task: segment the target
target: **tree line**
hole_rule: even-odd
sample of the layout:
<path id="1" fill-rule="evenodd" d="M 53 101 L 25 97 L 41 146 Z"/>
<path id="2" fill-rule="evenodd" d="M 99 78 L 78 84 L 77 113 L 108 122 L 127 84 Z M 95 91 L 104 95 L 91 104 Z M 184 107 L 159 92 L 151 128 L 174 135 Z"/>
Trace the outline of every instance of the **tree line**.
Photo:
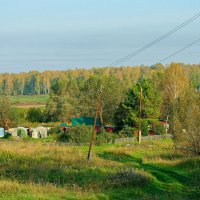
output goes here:
<path id="1" fill-rule="evenodd" d="M 165 66 L 161 64 L 157 64 L 149 67 L 144 65 L 140 66 L 136 66 L 116 67 L 108 68 L 110 67 L 103 68 L 81 69 L 70 70 L 60 71 L 43 71 L 45 72 L 32 71 L 25 73 L 0 73 L 0 94 L 18 95 L 49 94 L 51 89 L 52 85 L 56 79 L 60 79 L 67 78 L 74 81 L 79 85 L 83 82 L 89 79 L 89 77 L 96 75 L 96 76 L 100 77 L 104 75 L 111 76 L 113 77 L 128 88 L 132 86 L 133 83 L 137 83 L 141 79 L 151 79 L 158 73 L 163 74 Z M 182 67 L 189 78 L 194 84 L 198 84 L 199 71 L 200 65 L 194 65 L 178 64 Z"/>

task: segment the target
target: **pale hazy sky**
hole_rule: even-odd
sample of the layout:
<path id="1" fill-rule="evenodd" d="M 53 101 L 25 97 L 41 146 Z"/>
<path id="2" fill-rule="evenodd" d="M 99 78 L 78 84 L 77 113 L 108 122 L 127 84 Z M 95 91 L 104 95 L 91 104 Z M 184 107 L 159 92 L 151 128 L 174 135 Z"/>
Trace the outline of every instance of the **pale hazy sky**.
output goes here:
<path id="1" fill-rule="evenodd" d="M 101 67 L 105 66 L 122 57 L 136 50 L 151 41 L 164 34 L 200 11 L 200 0 L 114 0 L 12 0 L 0 0 L 0 72 L 17 72 L 33 70 L 38 70 L 42 71 L 48 69 L 60 70 L 79 67 L 80 68 L 89 68 L 94 66 Z M 137 65 L 146 64 L 151 65 L 195 40 L 200 37 L 200 18 L 178 32 L 137 56 L 119 65 Z M 178 55 L 165 62 L 178 61 L 188 63 L 200 63 L 200 43 L 197 44 Z"/>

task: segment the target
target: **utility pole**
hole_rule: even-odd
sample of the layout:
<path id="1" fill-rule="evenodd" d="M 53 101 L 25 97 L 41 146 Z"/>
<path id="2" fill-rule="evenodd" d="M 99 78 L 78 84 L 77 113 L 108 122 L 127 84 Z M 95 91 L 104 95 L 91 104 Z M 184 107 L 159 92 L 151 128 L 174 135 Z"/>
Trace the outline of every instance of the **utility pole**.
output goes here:
<path id="1" fill-rule="evenodd" d="M 97 118 L 99 111 L 97 107 L 96 111 L 94 121 L 92 132 L 92 133 L 89 146 L 88 156 L 88 160 L 91 160 L 91 151 L 94 138 L 95 129 L 96 125 Z"/>
<path id="2" fill-rule="evenodd" d="M 101 125 L 103 125 L 104 121 L 103 123 L 103 119 L 102 112 L 103 114 L 102 103 L 102 96 L 100 96 L 99 99 L 99 113 Z M 103 86 L 101 85 L 100 91 L 100 95 L 102 95 Z"/>
<path id="3" fill-rule="evenodd" d="M 102 106 L 101 102 L 102 88 L 102 84 L 101 87 L 99 91 L 100 93 L 100 95 L 98 94 L 96 102 L 96 110 L 95 114 L 93 127 L 90 141 L 88 155 L 88 160 L 91 160 L 91 151 L 94 138 L 95 131 L 97 119 L 98 116 L 100 116 L 102 121 L 102 114 L 101 112 Z"/>
<path id="4" fill-rule="evenodd" d="M 140 100 L 139 113 L 138 128 L 138 142 L 141 143 L 141 119 L 142 105 L 142 88 L 140 84 Z"/>

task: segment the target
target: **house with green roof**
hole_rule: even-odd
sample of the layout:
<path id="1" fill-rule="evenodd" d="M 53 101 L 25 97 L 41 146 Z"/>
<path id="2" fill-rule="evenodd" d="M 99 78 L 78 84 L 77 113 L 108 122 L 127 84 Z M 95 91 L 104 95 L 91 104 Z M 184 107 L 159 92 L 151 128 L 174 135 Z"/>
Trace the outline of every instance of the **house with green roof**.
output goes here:
<path id="1" fill-rule="evenodd" d="M 93 126 L 94 124 L 94 117 L 90 117 L 82 116 L 84 117 L 72 118 L 72 126 L 81 125 L 85 124 L 83 125 L 89 125 Z M 101 126 L 100 118 L 97 118 L 96 122 L 96 126 Z"/>
<path id="2" fill-rule="evenodd" d="M 72 126 L 81 125 L 93 126 L 94 124 L 94 117 L 90 117 L 82 116 L 84 117 L 72 118 Z M 97 132 L 100 132 L 102 125 L 99 117 L 98 119 L 97 117 L 96 124 L 95 128 Z"/>

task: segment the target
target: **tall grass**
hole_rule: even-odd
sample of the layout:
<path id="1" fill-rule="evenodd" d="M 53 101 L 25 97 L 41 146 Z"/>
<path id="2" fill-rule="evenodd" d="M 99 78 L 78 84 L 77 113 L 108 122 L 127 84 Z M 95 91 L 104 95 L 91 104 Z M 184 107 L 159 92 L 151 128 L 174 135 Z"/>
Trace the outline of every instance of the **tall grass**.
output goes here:
<path id="1" fill-rule="evenodd" d="M 64 146 L 51 142 L 10 141 L 4 140 L 0 140 L 0 199 L 96 199 L 190 199 L 198 199 L 198 181 L 190 176 L 199 172 L 199 168 L 194 166 L 199 166 L 199 159 L 189 159 L 180 154 L 176 153 L 173 148 L 173 143 L 169 140 L 146 142 L 140 145 L 136 143 L 129 145 L 124 144 L 116 145 L 106 145 L 98 147 L 93 147 L 92 161 L 87 161 L 87 151 L 88 147 L 80 146 Z"/>

